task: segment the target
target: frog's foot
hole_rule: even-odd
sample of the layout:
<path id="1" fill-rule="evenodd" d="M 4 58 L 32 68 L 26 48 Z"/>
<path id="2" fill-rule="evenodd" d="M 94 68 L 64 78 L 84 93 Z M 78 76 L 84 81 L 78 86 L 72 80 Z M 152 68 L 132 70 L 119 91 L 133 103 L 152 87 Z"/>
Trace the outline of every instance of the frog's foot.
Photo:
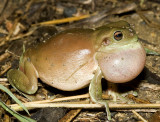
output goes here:
<path id="1" fill-rule="evenodd" d="M 30 78 L 34 79 L 32 81 L 34 82 L 30 82 L 31 80 L 30 81 L 26 74 L 31 74 L 29 73 L 28 72 L 30 71 L 28 71 L 25 75 L 22 71 L 16 69 L 12 69 L 8 71 L 7 76 L 9 82 L 12 86 L 13 87 L 18 91 L 22 91 L 23 93 L 30 94 L 34 94 L 37 90 L 38 89 L 37 82 L 37 78 L 33 76 L 34 77 L 29 78 L 32 79 Z"/>
<path id="2" fill-rule="evenodd" d="M 137 96 L 137 92 L 133 91 L 131 91 L 123 93 L 119 93 L 115 91 L 109 90 L 108 91 L 108 95 L 111 95 L 113 98 L 113 102 L 117 102 L 116 103 L 118 102 L 123 103 L 121 102 L 126 103 L 133 103 L 133 101 L 128 98 L 127 99 L 128 94 L 132 94 L 133 96 Z"/>
<path id="3" fill-rule="evenodd" d="M 108 84 L 108 90 L 107 91 L 109 96 L 110 94 L 113 98 L 113 102 L 116 103 L 132 103 L 134 102 L 127 97 L 128 94 L 132 94 L 133 96 L 137 96 L 137 93 L 135 91 L 131 91 L 122 93 L 118 92 L 117 84 L 109 82 L 107 82 Z"/>
<path id="4" fill-rule="evenodd" d="M 19 70 L 15 69 L 12 69 L 7 72 L 7 77 L 9 82 L 12 86 L 14 88 L 18 91 L 21 91 L 26 94 L 33 94 L 37 91 L 38 87 L 37 82 L 38 82 L 37 78 L 38 78 L 37 72 L 35 68 L 32 63 L 31 63 L 29 59 L 27 59 L 22 62 L 20 60 L 20 65 L 23 65 L 19 67 Z"/>

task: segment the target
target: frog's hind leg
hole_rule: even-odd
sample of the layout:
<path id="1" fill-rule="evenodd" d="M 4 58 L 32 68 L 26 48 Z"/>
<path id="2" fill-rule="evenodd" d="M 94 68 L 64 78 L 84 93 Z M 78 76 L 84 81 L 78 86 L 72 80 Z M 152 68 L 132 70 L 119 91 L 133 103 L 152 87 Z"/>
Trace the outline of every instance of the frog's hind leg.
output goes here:
<path id="1" fill-rule="evenodd" d="M 96 71 L 95 75 L 90 84 L 89 89 L 89 93 L 91 98 L 93 102 L 98 103 L 104 105 L 106 109 L 107 115 L 108 120 L 111 120 L 111 115 L 108 104 L 107 100 L 103 100 L 102 97 L 102 86 L 101 85 L 102 73 L 99 67 L 98 68 Z"/>
<path id="2" fill-rule="evenodd" d="M 24 72 L 20 71 L 22 70 L 13 69 L 9 70 L 7 74 L 7 78 L 8 78 L 10 84 L 17 90 L 17 89 L 27 94 L 34 94 L 37 90 L 38 89 L 37 82 L 38 82 L 37 80 L 37 76 L 36 71 L 32 63 L 31 62 L 26 60 L 24 63 L 24 68 L 23 66 Z"/>

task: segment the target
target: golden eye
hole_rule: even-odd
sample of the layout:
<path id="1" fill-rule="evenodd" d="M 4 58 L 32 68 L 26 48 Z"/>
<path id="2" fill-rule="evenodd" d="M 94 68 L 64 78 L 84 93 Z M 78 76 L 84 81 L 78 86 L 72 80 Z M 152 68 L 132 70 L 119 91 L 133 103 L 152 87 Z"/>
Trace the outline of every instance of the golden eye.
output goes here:
<path id="1" fill-rule="evenodd" d="M 123 37 L 123 35 L 121 31 L 116 31 L 114 34 L 114 38 L 116 41 L 120 41 Z"/>

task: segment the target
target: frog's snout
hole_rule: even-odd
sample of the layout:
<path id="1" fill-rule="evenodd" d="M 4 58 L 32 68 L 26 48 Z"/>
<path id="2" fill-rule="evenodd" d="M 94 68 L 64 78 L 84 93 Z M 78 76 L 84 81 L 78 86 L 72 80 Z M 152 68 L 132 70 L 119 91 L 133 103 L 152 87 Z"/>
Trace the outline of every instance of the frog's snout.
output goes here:
<path id="1" fill-rule="evenodd" d="M 144 49 L 140 43 L 138 42 L 137 42 L 133 45 L 128 47 L 117 49 L 119 50 L 115 49 L 113 50 L 115 51 L 111 51 L 111 53 L 104 54 L 100 54 L 100 57 L 98 58 L 98 62 L 101 69 L 106 80 L 110 81 L 111 82 L 118 83 L 122 83 L 127 82 L 134 79 L 136 77 L 140 74 L 143 69 L 145 64 L 146 54 Z"/>

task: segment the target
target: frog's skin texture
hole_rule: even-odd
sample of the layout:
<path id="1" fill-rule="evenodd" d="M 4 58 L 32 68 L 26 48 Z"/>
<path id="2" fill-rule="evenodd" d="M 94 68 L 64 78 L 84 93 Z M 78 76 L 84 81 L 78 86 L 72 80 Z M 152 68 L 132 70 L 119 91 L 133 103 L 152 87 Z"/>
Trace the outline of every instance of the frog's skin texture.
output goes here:
<path id="1" fill-rule="evenodd" d="M 103 77 L 110 82 L 119 83 L 127 82 L 135 78 L 142 70 L 144 66 L 146 54 L 142 46 L 138 41 L 137 36 L 134 31 L 126 21 L 122 21 L 111 23 L 106 25 L 95 29 L 72 29 L 64 31 L 56 35 L 42 43 L 33 48 L 29 49 L 22 55 L 20 59 L 19 70 L 11 69 L 7 74 L 7 76 L 11 85 L 23 92 L 29 94 L 34 94 L 37 90 L 37 78 L 39 78 L 44 82 L 49 85 L 61 90 L 68 91 L 72 91 L 80 89 L 87 86 L 90 83 L 89 93 L 93 101 L 99 103 L 104 104 L 106 108 L 108 115 L 108 119 L 111 119 L 109 110 L 108 105 L 106 101 L 102 99 L 101 94 L 102 96 L 101 80 Z"/>

